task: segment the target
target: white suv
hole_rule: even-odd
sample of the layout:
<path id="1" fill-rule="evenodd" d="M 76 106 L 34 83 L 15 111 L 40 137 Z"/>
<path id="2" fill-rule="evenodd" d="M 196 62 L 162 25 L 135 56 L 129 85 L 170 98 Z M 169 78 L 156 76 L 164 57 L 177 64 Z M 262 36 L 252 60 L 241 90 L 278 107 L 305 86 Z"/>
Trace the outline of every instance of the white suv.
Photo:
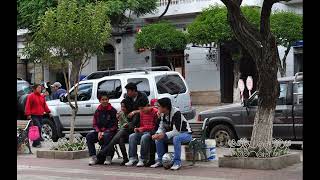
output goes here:
<path id="1" fill-rule="evenodd" d="M 79 81 L 78 100 L 78 111 L 75 123 L 75 131 L 84 135 L 92 129 L 92 118 L 95 111 L 99 104 L 97 96 L 99 91 L 106 91 L 112 95 L 109 102 L 119 111 L 120 109 L 120 103 L 124 98 L 126 92 L 125 85 L 130 82 L 140 82 L 137 86 L 138 90 L 146 93 L 150 102 L 164 97 L 168 97 L 172 100 L 172 104 L 180 109 L 184 116 L 189 120 L 195 118 L 195 110 L 191 104 L 190 92 L 184 79 L 178 72 L 170 71 L 147 71 L 143 72 L 139 72 L 125 73 L 108 76 L 97 79 Z M 51 138 L 55 141 L 69 131 L 70 127 L 70 122 L 72 111 L 67 102 L 65 102 L 65 96 L 59 100 L 52 100 L 47 102 L 48 106 L 52 113 L 52 119 L 48 119 L 44 121 L 42 134 L 47 138 Z M 70 91 L 70 95 L 74 97 L 74 86 Z"/>

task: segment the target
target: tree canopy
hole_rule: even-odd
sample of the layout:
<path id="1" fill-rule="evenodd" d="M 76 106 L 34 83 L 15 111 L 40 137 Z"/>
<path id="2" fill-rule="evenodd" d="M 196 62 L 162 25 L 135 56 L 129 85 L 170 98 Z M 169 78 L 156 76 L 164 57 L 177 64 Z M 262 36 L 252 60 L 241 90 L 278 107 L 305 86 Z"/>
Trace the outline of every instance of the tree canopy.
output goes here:
<path id="1" fill-rule="evenodd" d="M 161 22 L 147 25 L 142 28 L 140 33 L 137 35 L 135 44 L 135 48 L 158 49 L 164 50 L 170 52 L 168 51 L 180 50 L 184 50 L 188 42 L 185 33 L 176 29 L 176 27 L 168 22 L 163 21 Z"/>
<path id="2" fill-rule="evenodd" d="M 272 32 L 275 36 L 277 40 L 277 44 L 287 47 L 289 45 L 293 45 L 291 44 L 303 38 L 303 23 L 302 16 L 297 14 L 293 12 L 281 11 L 280 11 L 271 15 L 270 21 L 271 25 L 271 30 Z"/>
<path id="3" fill-rule="evenodd" d="M 84 6 L 89 3 L 98 2 L 107 2 L 103 4 L 108 6 L 109 10 L 107 14 L 113 26 L 120 26 L 127 23 L 131 20 L 131 15 L 140 16 L 153 12 L 157 8 L 156 4 L 157 0 L 77 0 L 77 4 Z M 30 29 L 34 26 L 39 22 L 39 17 L 45 14 L 48 8 L 55 7 L 57 6 L 59 0 L 17 0 L 17 22 L 18 28 L 26 28 Z"/>
<path id="4" fill-rule="evenodd" d="M 26 52 L 30 57 L 30 59 L 41 59 L 42 63 L 52 64 L 60 67 L 64 75 L 66 86 L 69 93 L 71 81 L 75 84 L 79 83 L 81 71 L 89 61 L 92 55 L 101 53 L 105 44 L 110 37 L 111 31 L 111 27 L 110 22 L 107 16 L 108 9 L 104 2 L 89 3 L 84 6 L 79 5 L 76 0 L 60 0 L 58 6 L 55 8 L 51 8 L 46 11 L 44 16 L 41 16 L 38 26 L 32 37 L 32 41 L 27 45 Z M 78 98 L 78 86 L 75 86 L 74 97 L 72 100 L 69 94 L 67 97 L 69 104 L 72 109 L 72 115 L 70 135 L 70 141 L 73 142 L 74 134 L 74 125 L 76 114 L 78 110 L 77 100 Z M 70 79 L 66 76 L 70 63 L 71 67 Z M 70 102 L 74 100 L 74 104 Z"/>
<path id="5" fill-rule="evenodd" d="M 234 37 L 227 19 L 227 10 L 225 6 L 212 6 L 202 11 L 188 27 L 188 40 L 193 43 L 204 44 L 214 42 L 218 42 L 227 41 L 233 39 Z M 253 7 L 245 6 L 241 8 L 244 15 L 250 23 L 257 27 L 258 27 L 259 23 L 260 11 L 258 7 Z"/>

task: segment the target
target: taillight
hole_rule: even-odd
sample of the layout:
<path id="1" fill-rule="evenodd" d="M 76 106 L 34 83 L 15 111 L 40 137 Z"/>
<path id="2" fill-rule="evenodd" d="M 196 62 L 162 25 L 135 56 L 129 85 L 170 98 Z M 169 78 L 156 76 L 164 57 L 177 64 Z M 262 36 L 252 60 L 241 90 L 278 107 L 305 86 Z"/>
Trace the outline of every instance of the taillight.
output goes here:
<path id="1" fill-rule="evenodd" d="M 190 102 L 190 107 L 192 107 L 192 101 L 191 96 L 191 92 L 189 92 Z"/>
<path id="2" fill-rule="evenodd" d="M 150 104 L 151 106 L 155 106 L 156 103 L 158 99 L 151 99 Z"/>
<path id="3" fill-rule="evenodd" d="M 200 114 L 199 116 L 198 114 L 197 121 L 201 122 L 199 121 L 202 121 L 201 118 Z"/>

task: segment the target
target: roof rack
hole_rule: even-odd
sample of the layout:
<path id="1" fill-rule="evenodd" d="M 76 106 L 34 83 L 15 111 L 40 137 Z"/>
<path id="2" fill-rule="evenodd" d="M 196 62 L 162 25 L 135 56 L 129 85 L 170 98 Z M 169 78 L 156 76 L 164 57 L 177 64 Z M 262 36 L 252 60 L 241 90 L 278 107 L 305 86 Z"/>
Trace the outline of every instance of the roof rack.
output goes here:
<path id="1" fill-rule="evenodd" d="M 171 69 L 169 67 L 165 66 L 158 66 L 156 67 L 148 67 L 130 68 L 126 68 L 118 70 L 114 70 L 98 71 L 92 73 L 85 77 L 83 80 L 96 79 L 98 79 L 107 76 L 111 76 L 117 74 L 127 73 L 138 72 L 145 72 L 146 74 L 150 73 L 147 71 L 171 71 Z"/>

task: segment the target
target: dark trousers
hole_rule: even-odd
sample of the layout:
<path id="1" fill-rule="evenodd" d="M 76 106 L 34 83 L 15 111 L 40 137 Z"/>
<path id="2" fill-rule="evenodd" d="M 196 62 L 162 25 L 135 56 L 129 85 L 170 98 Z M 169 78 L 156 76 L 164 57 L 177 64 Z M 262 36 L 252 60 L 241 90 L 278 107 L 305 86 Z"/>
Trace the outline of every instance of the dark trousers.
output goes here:
<path id="1" fill-rule="evenodd" d="M 102 156 L 106 156 L 108 154 L 106 153 L 114 150 L 114 145 L 119 144 L 122 155 L 124 160 L 128 159 L 128 156 L 126 150 L 125 144 L 128 139 L 129 135 L 129 130 L 127 129 L 120 129 L 115 135 L 112 139 L 110 143 L 108 145 L 101 149 L 102 150 L 98 153 Z"/>
<path id="2" fill-rule="evenodd" d="M 32 123 L 34 126 L 38 126 L 39 130 L 39 132 L 40 136 L 37 140 L 33 141 L 32 146 L 34 147 L 40 144 L 41 144 L 41 138 L 42 140 L 41 135 L 41 129 L 43 116 L 37 115 L 31 115 Z"/>
<path id="3" fill-rule="evenodd" d="M 96 155 L 96 152 L 95 143 L 97 143 L 101 144 L 101 149 L 105 148 L 111 141 L 114 135 L 113 133 L 107 133 L 105 132 L 103 136 L 103 140 L 102 138 L 99 143 L 98 136 L 98 132 L 90 132 L 86 137 L 88 149 L 89 151 L 89 155 L 92 156 Z M 110 150 L 112 151 L 107 151 L 105 155 L 106 156 L 97 156 L 97 157 L 99 161 L 103 161 L 107 155 L 113 157 L 114 153 L 114 149 Z"/>

